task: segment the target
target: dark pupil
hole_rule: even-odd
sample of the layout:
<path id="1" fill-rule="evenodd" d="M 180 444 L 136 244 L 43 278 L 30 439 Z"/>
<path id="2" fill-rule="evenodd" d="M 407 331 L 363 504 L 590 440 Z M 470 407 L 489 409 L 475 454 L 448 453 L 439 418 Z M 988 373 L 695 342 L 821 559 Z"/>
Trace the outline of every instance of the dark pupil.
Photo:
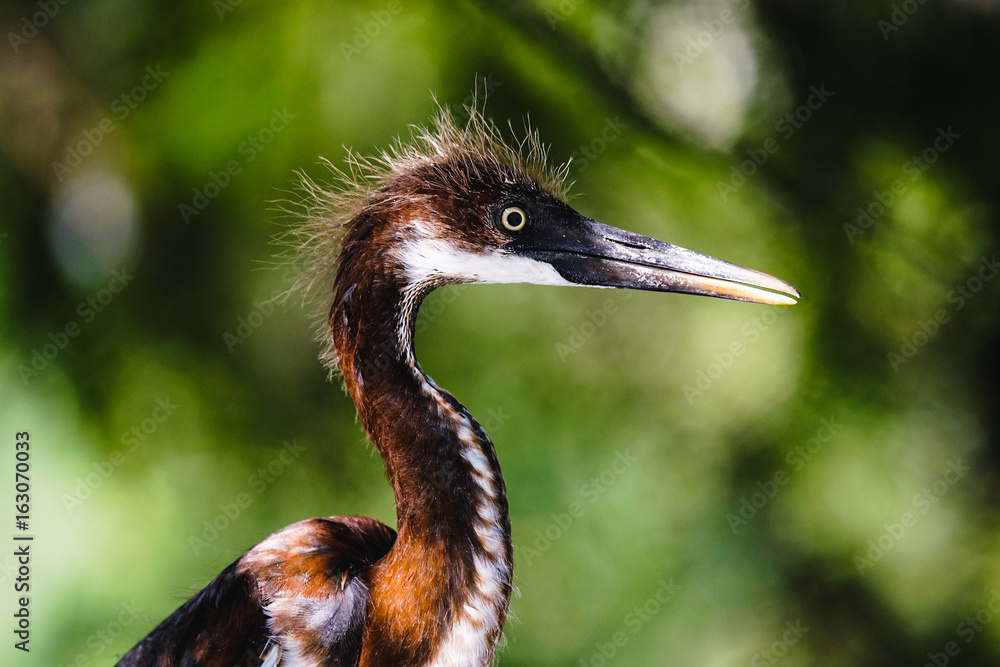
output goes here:
<path id="1" fill-rule="evenodd" d="M 507 218 L 509 226 L 515 227 L 519 226 L 522 220 L 522 216 L 520 212 L 513 211 L 508 214 L 508 218 Z"/>

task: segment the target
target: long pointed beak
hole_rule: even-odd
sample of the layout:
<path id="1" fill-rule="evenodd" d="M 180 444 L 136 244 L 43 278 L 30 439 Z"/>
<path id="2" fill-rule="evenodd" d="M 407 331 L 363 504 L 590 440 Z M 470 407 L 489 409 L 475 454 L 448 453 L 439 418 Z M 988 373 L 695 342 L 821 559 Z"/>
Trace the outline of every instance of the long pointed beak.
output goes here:
<path id="1" fill-rule="evenodd" d="M 566 280 L 581 285 L 686 293 L 774 305 L 793 305 L 801 295 L 794 286 L 770 275 L 579 216 L 572 224 L 555 226 L 516 243 L 518 254 L 548 263 Z"/>

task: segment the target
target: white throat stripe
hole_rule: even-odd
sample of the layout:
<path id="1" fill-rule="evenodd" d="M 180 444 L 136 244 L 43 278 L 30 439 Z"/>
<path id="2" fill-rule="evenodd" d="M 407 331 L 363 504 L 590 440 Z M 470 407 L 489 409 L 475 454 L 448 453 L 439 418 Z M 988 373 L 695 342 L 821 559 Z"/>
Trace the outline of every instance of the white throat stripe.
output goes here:
<path id="1" fill-rule="evenodd" d="M 411 284 L 419 284 L 432 279 L 453 279 L 471 283 L 528 283 L 544 285 L 572 286 L 576 284 L 563 278 L 550 264 L 535 260 L 496 253 L 477 253 L 465 251 L 455 247 L 447 241 L 439 238 L 424 238 L 405 243 L 397 257 L 405 269 L 407 281 Z"/>

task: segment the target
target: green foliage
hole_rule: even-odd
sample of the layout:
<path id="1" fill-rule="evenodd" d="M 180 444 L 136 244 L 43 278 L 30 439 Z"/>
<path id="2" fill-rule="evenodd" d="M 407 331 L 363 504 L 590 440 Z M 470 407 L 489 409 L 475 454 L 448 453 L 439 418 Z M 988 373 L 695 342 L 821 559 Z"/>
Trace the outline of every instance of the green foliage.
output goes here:
<path id="1" fill-rule="evenodd" d="M 243 551 L 280 526 L 314 515 L 363 514 L 394 524 L 392 495 L 349 401 L 316 361 L 307 312 L 279 298 L 295 277 L 274 264 L 298 170 L 323 181 L 322 155 L 340 166 L 347 148 L 372 154 L 431 118 L 437 101 L 455 108 L 488 89 L 487 114 L 519 130 L 528 115 L 558 162 L 569 160 L 576 207 L 588 216 L 783 277 L 799 287 L 805 299 L 786 309 L 669 295 L 517 286 L 470 286 L 430 296 L 417 345 L 423 367 L 488 425 L 504 468 L 514 528 L 517 587 L 501 665 L 915 665 L 946 656 L 951 664 L 995 664 L 1000 658 L 997 514 L 1000 281 L 996 281 L 995 54 L 997 15 L 988 2 L 834 5 L 739 1 L 706 3 L 450 2 L 147 3 L 107 0 L 63 6 L 28 38 L 36 4 L 2 7 L 9 48 L 0 64 L 0 434 L 30 429 L 34 448 L 32 653 L 0 648 L 3 665 L 108 665 Z M 12 604 L 10 559 L 1 557 L 4 604 Z M 136 277 L 116 292 L 109 280 L 123 266 Z"/>

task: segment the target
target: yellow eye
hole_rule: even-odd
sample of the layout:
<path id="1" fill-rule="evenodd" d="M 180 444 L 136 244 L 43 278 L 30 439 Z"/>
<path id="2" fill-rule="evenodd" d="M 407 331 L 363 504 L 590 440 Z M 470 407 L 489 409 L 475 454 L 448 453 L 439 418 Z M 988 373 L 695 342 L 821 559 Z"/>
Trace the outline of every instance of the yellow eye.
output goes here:
<path id="1" fill-rule="evenodd" d="M 504 210 L 501 217 L 501 221 L 504 227 L 511 231 L 519 231 L 525 226 L 527 219 L 525 212 L 521 208 L 512 206 Z"/>

